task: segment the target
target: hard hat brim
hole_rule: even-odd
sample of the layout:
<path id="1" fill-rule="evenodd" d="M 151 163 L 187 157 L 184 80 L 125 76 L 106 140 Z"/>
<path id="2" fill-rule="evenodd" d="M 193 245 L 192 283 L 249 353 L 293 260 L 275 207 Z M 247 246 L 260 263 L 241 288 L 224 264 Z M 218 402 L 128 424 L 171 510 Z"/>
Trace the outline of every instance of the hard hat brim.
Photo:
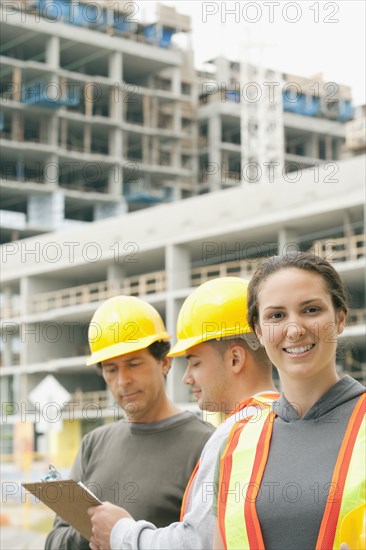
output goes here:
<path id="1" fill-rule="evenodd" d="M 179 340 L 172 348 L 168 354 L 168 357 L 174 357 L 181 356 L 185 355 L 185 352 L 192 347 L 205 342 L 209 340 L 209 338 L 205 338 L 201 336 L 197 336 L 185 339 Z"/>
<path id="2" fill-rule="evenodd" d="M 207 335 L 202 335 L 185 339 L 179 340 L 172 348 L 168 354 L 168 357 L 184 356 L 187 350 L 194 346 L 198 345 L 202 343 L 208 342 L 214 339 L 212 334 Z M 261 346 L 257 337 L 253 332 L 249 331 L 244 332 L 244 331 L 237 335 L 233 335 L 231 331 L 228 331 L 228 336 L 225 336 L 226 333 L 218 335 L 217 340 L 224 340 L 228 338 L 232 339 L 236 337 L 243 337 L 251 349 L 256 350 Z"/>
<path id="3" fill-rule="evenodd" d="M 171 335 L 166 332 L 159 333 L 161 334 L 141 338 L 135 341 L 125 342 L 119 342 L 103 349 L 102 349 L 95 352 L 87 359 L 86 366 L 94 365 L 106 360 L 144 349 L 148 347 L 155 342 L 160 341 L 170 341 Z"/>

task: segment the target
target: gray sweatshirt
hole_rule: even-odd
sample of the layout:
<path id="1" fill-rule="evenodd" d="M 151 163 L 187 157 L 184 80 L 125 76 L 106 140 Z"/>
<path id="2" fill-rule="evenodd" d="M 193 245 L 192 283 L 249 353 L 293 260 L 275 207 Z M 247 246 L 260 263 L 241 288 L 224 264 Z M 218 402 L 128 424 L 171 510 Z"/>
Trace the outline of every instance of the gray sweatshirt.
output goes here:
<path id="1" fill-rule="evenodd" d="M 337 487 L 332 487 L 331 482 L 335 465 L 348 422 L 359 397 L 366 390 L 363 386 L 349 376 L 345 376 L 326 392 L 301 419 L 284 395 L 275 405 L 274 409 L 277 415 L 274 425 L 269 455 L 261 485 L 262 489 L 261 496 L 257 501 L 257 510 L 266 550 L 314 550 L 326 504 L 328 498 L 337 498 Z"/>
<path id="2" fill-rule="evenodd" d="M 132 424 L 122 420 L 96 429 L 85 436 L 70 475 L 72 479 L 83 482 L 103 501 L 107 500 L 126 509 L 136 518 L 147 518 L 161 527 L 179 519 L 181 502 L 186 485 L 200 455 L 201 450 L 213 431 L 213 426 L 202 422 L 191 412 L 183 412 L 176 415 L 157 422 L 142 424 Z M 89 550 L 89 542 L 57 515 L 53 529 L 46 539 L 46 550 Z"/>
<path id="3" fill-rule="evenodd" d="M 266 550 L 314 550 L 327 500 L 331 498 L 337 498 L 337 488 L 331 484 L 334 469 L 340 448 L 350 417 L 360 395 L 365 391 L 365 387 L 350 377 L 346 376 L 334 385 L 301 417 L 283 395 L 273 403 L 273 408 L 276 413 L 268 458 L 256 503 L 256 507 Z M 213 514 L 217 516 L 217 497 L 213 506 Z M 218 482 L 219 470 L 218 463 L 215 474 L 215 481 Z"/>

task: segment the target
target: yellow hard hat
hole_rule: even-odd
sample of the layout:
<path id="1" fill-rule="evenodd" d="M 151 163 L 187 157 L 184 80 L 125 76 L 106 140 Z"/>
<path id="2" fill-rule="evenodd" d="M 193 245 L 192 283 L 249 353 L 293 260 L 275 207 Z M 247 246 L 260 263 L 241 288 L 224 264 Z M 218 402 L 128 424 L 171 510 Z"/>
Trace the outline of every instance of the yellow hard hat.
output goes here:
<path id="1" fill-rule="evenodd" d="M 108 359 L 146 348 L 156 341 L 168 341 L 171 336 L 167 333 L 162 319 L 153 306 L 135 297 L 129 296 L 117 296 L 109 299 L 97 309 L 89 325 L 88 337 L 91 354 L 87 361 L 87 365 L 95 364 Z"/>
<path id="2" fill-rule="evenodd" d="M 179 313 L 177 323 L 177 342 L 173 347 L 168 355 L 172 357 L 182 355 L 191 347 L 210 340 L 246 335 L 245 339 L 253 349 L 257 349 L 260 344 L 247 322 L 247 292 L 248 282 L 238 277 L 223 277 L 207 281 L 194 290 L 186 299 Z"/>
<path id="3" fill-rule="evenodd" d="M 348 544 L 349 547 L 353 550 L 364 550 L 366 546 L 366 504 L 362 504 L 354 509 L 346 515 L 341 525 L 339 542 Z"/>

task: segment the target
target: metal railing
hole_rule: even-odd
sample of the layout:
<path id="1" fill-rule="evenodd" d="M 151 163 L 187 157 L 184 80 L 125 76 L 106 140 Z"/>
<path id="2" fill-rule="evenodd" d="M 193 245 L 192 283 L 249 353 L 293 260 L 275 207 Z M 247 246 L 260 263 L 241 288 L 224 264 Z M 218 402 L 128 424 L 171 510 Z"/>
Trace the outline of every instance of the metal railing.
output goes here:
<path id="1" fill-rule="evenodd" d="M 133 296 L 142 296 L 149 294 L 165 291 L 165 272 L 161 271 L 142 275 L 124 278 L 120 280 L 106 281 L 78 286 L 34 295 L 31 299 L 30 308 L 30 313 L 38 313 L 60 308 L 102 301 L 114 296 L 122 294 Z"/>
<path id="2" fill-rule="evenodd" d="M 120 294 L 142 297 L 148 294 L 153 294 L 166 291 L 166 275 L 164 270 L 130 277 L 119 280 L 104 281 L 32 295 L 28 313 L 40 313 L 56 309 L 102 301 Z M 331 262 L 341 262 L 360 259 L 365 256 L 365 235 L 353 235 L 349 238 L 339 238 L 332 240 L 320 240 L 313 243 L 311 250 Z M 255 270 L 261 258 L 247 259 L 191 268 L 191 286 L 195 287 L 208 280 L 216 277 L 235 276 L 250 278 Z M 19 304 L 6 303 L 1 311 L 2 318 L 11 318 L 21 314 Z M 364 309 L 356 309 L 351 312 L 349 324 L 362 324 L 366 322 Z"/>
<path id="3" fill-rule="evenodd" d="M 314 241 L 310 251 L 332 263 L 357 260 L 365 256 L 365 234 L 360 234 L 358 235 L 354 235 L 347 237 L 336 238 L 332 240 L 328 239 Z"/>
<path id="4" fill-rule="evenodd" d="M 204 282 L 213 278 L 220 277 L 235 276 L 249 278 L 254 272 L 261 259 L 260 257 L 252 260 L 244 260 L 227 262 L 215 265 L 197 267 L 191 270 L 191 286 L 197 286 Z"/>

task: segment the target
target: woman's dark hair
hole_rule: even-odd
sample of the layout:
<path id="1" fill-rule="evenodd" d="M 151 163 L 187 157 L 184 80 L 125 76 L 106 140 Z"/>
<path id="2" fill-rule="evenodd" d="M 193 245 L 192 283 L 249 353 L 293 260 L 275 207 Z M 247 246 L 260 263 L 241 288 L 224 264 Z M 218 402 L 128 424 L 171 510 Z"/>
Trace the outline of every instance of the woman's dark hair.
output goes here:
<path id="1" fill-rule="evenodd" d="M 349 294 L 347 289 L 337 272 L 331 264 L 325 260 L 311 253 L 294 252 L 281 256 L 273 256 L 263 261 L 256 270 L 248 286 L 248 321 L 253 331 L 258 321 L 258 295 L 264 280 L 274 273 L 283 269 L 293 268 L 300 269 L 317 274 L 321 276 L 331 297 L 333 305 L 336 311 L 343 311 L 347 315 L 349 307 Z"/>

